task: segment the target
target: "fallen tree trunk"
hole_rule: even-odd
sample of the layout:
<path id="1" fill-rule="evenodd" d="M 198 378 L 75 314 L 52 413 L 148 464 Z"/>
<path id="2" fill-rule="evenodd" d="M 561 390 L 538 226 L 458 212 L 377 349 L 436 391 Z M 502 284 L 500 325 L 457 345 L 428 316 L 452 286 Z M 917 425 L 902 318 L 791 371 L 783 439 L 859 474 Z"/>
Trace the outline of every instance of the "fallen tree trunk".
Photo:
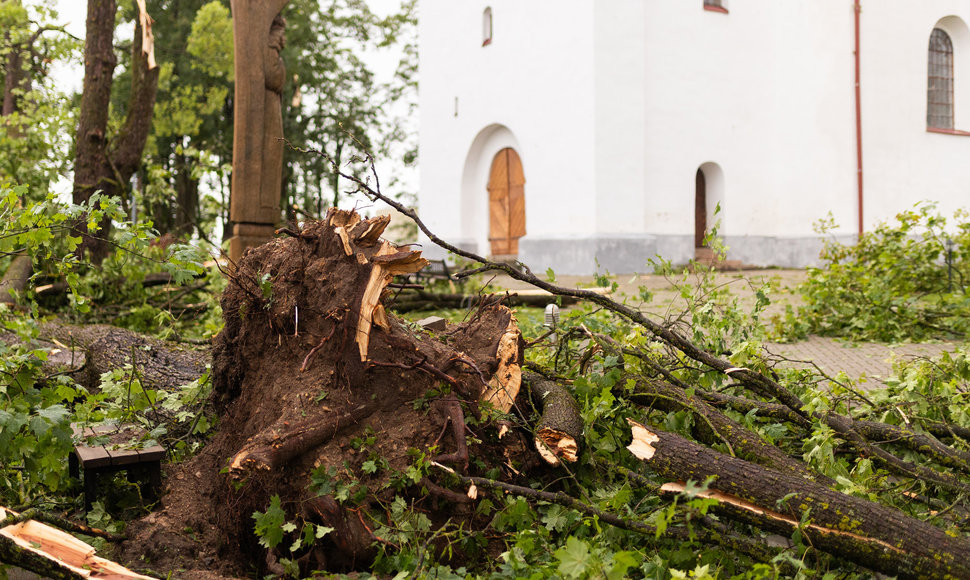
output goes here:
<path id="1" fill-rule="evenodd" d="M 725 513 L 775 531 L 791 533 L 808 513 L 809 523 L 801 529 L 814 547 L 874 570 L 907 578 L 944 577 L 970 578 L 970 541 L 949 536 L 942 530 L 890 508 L 857 497 L 846 495 L 805 479 L 722 454 L 673 434 L 646 427 L 631 420 L 633 440 L 628 449 L 662 477 L 679 482 L 691 481 L 704 482 L 712 478 L 709 488 Z"/>
<path id="2" fill-rule="evenodd" d="M 35 520 L 28 519 L 0 527 L 0 561 L 34 572 L 45 578 L 72 580 L 97 578 L 136 579 L 153 580 L 149 577 L 135 573 L 119 564 L 95 555 L 96 549 L 61 530 Z M 0 507 L 0 526 L 8 519 L 19 520 L 16 513 Z"/>

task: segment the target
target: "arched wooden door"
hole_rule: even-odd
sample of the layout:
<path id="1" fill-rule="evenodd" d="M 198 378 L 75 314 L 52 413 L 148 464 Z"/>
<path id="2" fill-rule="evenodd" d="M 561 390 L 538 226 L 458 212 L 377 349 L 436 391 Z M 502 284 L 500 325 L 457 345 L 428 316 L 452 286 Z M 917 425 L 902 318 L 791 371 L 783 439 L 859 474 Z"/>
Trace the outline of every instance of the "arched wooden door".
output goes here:
<path id="1" fill-rule="evenodd" d="M 490 225 L 489 230 L 490 251 L 492 256 L 518 256 L 518 240 L 526 234 L 524 188 L 525 181 L 521 161 L 517 153 L 512 148 L 505 148 L 498 152 L 492 162 L 488 184 Z"/>
<path id="2" fill-rule="evenodd" d="M 707 232 L 707 210 L 706 179 L 703 170 L 698 169 L 695 178 L 695 248 L 705 248 L 704 240 Z"/>

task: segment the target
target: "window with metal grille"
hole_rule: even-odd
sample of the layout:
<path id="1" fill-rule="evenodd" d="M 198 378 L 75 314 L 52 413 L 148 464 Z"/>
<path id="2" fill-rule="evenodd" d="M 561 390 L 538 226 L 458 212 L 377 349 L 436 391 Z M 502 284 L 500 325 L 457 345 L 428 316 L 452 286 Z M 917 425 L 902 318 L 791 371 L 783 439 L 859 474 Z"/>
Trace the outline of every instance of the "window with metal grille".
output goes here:
<path id="1" fill-rule="evenodd" d="M 721 0 L 704 0 L 704 6 L 721 7 L 722 7 L 722 3 Z"/>
<path id="2" fill-rule="evenodd" d="M 486 7 L 483 13 L 483 41 L 482 46 L 486 46 L 492 43 L 492 10 L 490 7 Z"/>
<path id="3" fill-rule="evenodd" d="M 952 41 L 946 32 L 938 28 L 934 28 L 930 36 L 928 58 L 927 126 L 931 128 L 946 129 L 954 129 L 954 61 Z"/>

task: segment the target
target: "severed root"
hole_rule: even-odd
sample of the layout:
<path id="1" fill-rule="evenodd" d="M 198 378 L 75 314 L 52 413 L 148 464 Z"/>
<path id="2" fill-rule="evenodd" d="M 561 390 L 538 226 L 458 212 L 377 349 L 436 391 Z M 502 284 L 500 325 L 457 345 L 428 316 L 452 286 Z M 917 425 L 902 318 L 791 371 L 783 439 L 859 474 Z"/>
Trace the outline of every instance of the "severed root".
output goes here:
<path id="1" fill-rule="evenodd" d="M 443 463 L 450 463 L 459 467 L 463 473 L 468 468 L 469 458 L 467 444 L 465 438 L 466 425 L 460 403 L 456 395 L 452 392 L 438 402 L 447 421 L 451 427 L 452 436 L 455 441 L 456 449 L 454 453 L 436 456 L 433 460 Z"/>
<path id="2" fill-rule="evenodd" d="M 378 407 L 376 403 L 367 403 L 349 412 L 338 414 L 329 413 L 325 416 L 317 416 L 300 422 L 293 426 L 286 426 L 285 430 L 271 429 L 262 432 L 251 438 L 241 450 L 235 454 L 231 461 L 229 471 L 233 478 L 243 478 L 249 471 L 275 469 L 295 458 L 330 440 L 341 431 L 372 414 Z"/>
<path id="3" fill-rule="evenodd" d="M 305 520 L 314 522 L 332 529 L 324 538 L 324 547 L 317 559 L 317 569 L 358 569 L 369 566 L 376 555 L 375 540 L 381 541 L 365 523 L 365 515 L 361 512 L 365 508 L 350 509 L 337 502 L 332 496 L 327 495 L 310 499 L 304 503 L 303 516 Z"/>
<path id="4" fill-rule="evenodd" d="M 536 429 L 535 442 L 538 452 L 547 463 L 556 466 L 562 461 L 573 462 L 577 461 L 584 425 L 577 402 L 569 391 L 561 385 L 543 378 L 538 374 L 527 372 L 524 378 L 542 409 L 542 413 Z"/>

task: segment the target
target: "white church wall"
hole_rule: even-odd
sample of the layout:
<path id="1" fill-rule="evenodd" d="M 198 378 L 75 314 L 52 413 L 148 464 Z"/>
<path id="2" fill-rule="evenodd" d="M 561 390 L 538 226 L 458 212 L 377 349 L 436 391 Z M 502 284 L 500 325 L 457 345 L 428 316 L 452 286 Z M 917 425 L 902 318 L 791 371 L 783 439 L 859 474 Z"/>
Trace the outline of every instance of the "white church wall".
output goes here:
<path id="1" fill-rule="evenodd" d="M 776 263 L 795 265 L 812 259 L 820 245 L 811 224 L 831 211 L 850 227 L 855 214 L 855 164 L 851 6 L 806 1 L 777 3 L 766 0 L 732 4 L 728 14 L 702 11 L 694 2 L 649 4 L 646 35 L 653 39 L 647 53 L 647 208 L 645 222 L 647 231 L 692 238 L 694 219 L 694 175 L 703 162 L 716 162 L 723 172 L 723 197 L 720 232 L 730 245 L 729 258 L 757 264 Z M 682 255 L 669 257 L 676 261 L 690 258 L 691 247 Z M 779 256 L 778 246 L 796 246 Z"/>
<path id="2" fill-rule="evenodd" d="M 476 3 L 424 0 L 421 9 L 421 214 L 437 232 L 481 253 L 488 253 L 487 179 L 492 156 L 505 145 L 514 147 L 522 159 L 525 177 L 527 235 L 520 240 L 520 259 L 539 271 L 550 265 L 562 273 L 591 272 L 595 264 L 612 271 L 644 271 L 647 259 L 658 253 L 678 263 L 693 256 L 695 173 L 702 166 L 708 169 L 708 204 L 721 200 L 720 231 L 730 248 L 729 257 L 749 264 L 799 266 L 815 262 L 822 240 L 812 226 L 830 214 L 841 227 L 834 235 L 848 241 L 854 237 L 858 221 L 852 2 L 749 0 L 727 4 L 728 14 L 703 10 L 702 0 L 668 2 L 640 0 Z M 956 128 L 970 132 L 970 7 L 965 1 L 862 0 L 862 80 L 866 228 L 923 198 L 939 199 L 945 212 L 962 205 L 970 178 L 970 136 L 926 132 L 927 46 L 933 26 L 945 27 L 954 39 L 957 67 Z M 493 42 L 482 48 L 482 12 L 489 5 L 493 13 Z"/>
<path id="3" fill-rule="evenodd" d="M 865 223 L 867 229 L 892 218 L 898 212 L 910 209 L 918 200 L 933 200 L 945 215 L 970 204 L 970 135 L 936 133 L 927 131 L 926 113 L 927 103 L 928 49 L 930 34 L 935 26 L 940 26 L 950 35 L 954 46 L 955 105 L 955 130 L 970 132 L 970 31 L 966 28 L 970 18 L 970 4 L 960 0 L 941 0 L 923 3 L 911 3 L 904 0 L 884 0 L 880 2 L 867 2 L 863 17 L 863 121 L 865 157 Z"/>
<path id="4" fill-rule="evenodd" d="M 422 170 L 419 206 L 422 218 L 446 239 L 458 239 L 466 247 L 488 254 L 487 181 L 493 155 L 504 146 L 515 143 L 525 173 L 526 237 L 560 237 L 573 239 L 592 234 L 595 224 L 595 199 L 581 195 L 593 191 L 593 117 L 580 112 L 592 110 L 593 35 L 589 25 L 591 10 L 589 2 L 525 3 L 509 0 L 475 3 L 429 0 L 422 2 L 420 26 L 421 129 L 420 150 L 421 165 L 435 170 Z M 487 6 L 492 8 L 493 38 L 489 46 L 482 46 L 482 13 Z"/>

